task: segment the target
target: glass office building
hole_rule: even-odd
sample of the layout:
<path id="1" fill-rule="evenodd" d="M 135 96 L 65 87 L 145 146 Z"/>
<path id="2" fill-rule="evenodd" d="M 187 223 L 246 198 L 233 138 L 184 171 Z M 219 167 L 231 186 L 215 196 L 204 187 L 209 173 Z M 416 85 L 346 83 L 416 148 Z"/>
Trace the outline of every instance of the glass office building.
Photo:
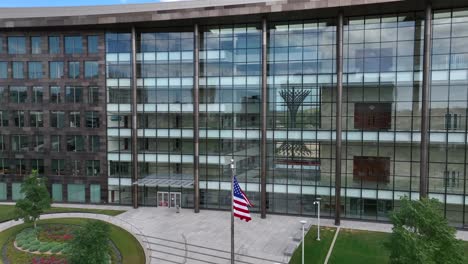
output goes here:
<path id="1" fill-rule="evenodd" d="M 336 219 L 349 218 L 387 221 L 388 213 L 399 206 L 399 199 L 405 195 L 415 200 L 424 197 L 438 198 L 443 204 L 443 213 L 453 225 L 464 227 L 468 221 L 467 164 L 468 110 L 468 2 L 449 3 L 434 0 L 432 5 L 421 3 L 369 1 L 366 5 L 325 1 L 248 2 L 237 5 L 224 0 L 214 7 L 202 1 L 190 2 L 185 10 L 172 3 L 141 5 L 157 11 L 139 10 L 140 16 L 117 10 L 111 19 L 104 9 L 88 15 L 89 22 L 66 20 L 52 23 L 94 23 L 100 35 L 82 42 L 72 34 L 46 34 L 49 47 L 42 58 L 48 70 L 42 70 L 36 59 L 40 45 L 35 38 L 23 44 L 21 36 L 36 31 L 32 24 L 27 32 L 5 33 L 1 36 L 0 74 L 0 96 L 9 103 L 0 107 L 0 125 L 8 124 L 0 133 L 0 156 L 12 159 L 33 142 L 26 143 L 20 132 L 24 123 L 41 127 L 41 113 L 33 109 L 10 106 L 36 97 L 36 87 L 46 82 L 51 87 L 44 99 L 53 104 L 61 94 L 52 87 L 63 85 L 65 100 L 81 102 L 82 90 L 75 86 L 93 86 L 101 99 L 94 108 L 85 105 L 77 110 L 66 108 L 67 127 L 71 130 L 81 127 L 103 129 L 102 138 L 85 141 L 102 148 L 95 149 L 105 160 L 85 158 L 82 164 L 86 177 L 75 179 L 66 172 L 64 176 L 70 193 L 83 193 L 83 201 L 52 186 L 54 194 L 70 202 L 101 202 L 139 206 L 159 206 L 226 210 L 230 208 L 231 158 L 239 181 L 255 206 L 251 209 L 264 217 L 270 213 L 313 216 L 317 210 L 313 202 L 320 196 L 322 214 Z M 11 172 L 0 158 L 0 200 L 17 199 L 18 180 L 9 181 Z M 81 59 L 69 60 L 66 53 L 87 54 L 92 51 L 100 55 L 96 60 Z M 54 105 L 51 109 L 51 127 L 60 127 L 62 114 Z M 66 143 L 91 156 L 93 148 L 79 149 L 81 137 L 69 137 Z M 61 167 L 60 162 L 52 161 L 43 163 L 45 175 Z M 88 180 L 96 171 L 106 180 L 98 186 Z M 377 3 L 386 7 L 387 13 L 376 12 Z M 54 141 L 57 133 L 44 128 Z M 36 18 L 19 19 L 27 24 Z M 91 85 L 89 78 L 103 81 Z M 23 168 L 21 160 L 16 162 L 15 168 Z M 64 52 L 63 62 L 55 54 Z M 44 33 L 48 25 L 38 25 Z M 66 49 L 55 48 L 65 42 Z M 96 192 L 101 192 L 101 200 L 97 200 Z M 42 162 L 34 159 L 34 167 Z"/>

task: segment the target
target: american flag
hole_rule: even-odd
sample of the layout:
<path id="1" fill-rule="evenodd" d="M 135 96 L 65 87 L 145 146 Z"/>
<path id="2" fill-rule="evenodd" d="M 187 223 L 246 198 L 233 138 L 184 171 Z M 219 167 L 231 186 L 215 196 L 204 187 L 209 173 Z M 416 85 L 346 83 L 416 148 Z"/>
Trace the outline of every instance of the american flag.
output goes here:
<path id="1" fill-rule="evenodd" d="M 249 200 L 239 185 L 236 177 L 234 176 L 234 187 L 233 194 L 234 192 L 233 199 L 233 212 L 234 216 L 240 218 L 238 219 L 244 220 L 247 222 L 251 220 L 251 215 L 250 215 L 248 207 L 253 207 L 253 205 Z"/>

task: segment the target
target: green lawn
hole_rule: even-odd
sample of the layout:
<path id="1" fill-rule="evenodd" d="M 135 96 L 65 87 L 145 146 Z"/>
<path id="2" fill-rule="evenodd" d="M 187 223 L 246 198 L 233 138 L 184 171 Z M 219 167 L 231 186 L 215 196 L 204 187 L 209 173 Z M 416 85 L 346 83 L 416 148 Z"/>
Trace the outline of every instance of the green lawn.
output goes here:
<path id="1" fill-rule="evenodd" d="M 114 216 L 122 213 L 126 211 L 122 210 L 97 209 L 75 208 L 55 207 L 50 208 L 52 209 L 46 210 L 45 214 L 52 213 L 67 213 L 65 212 L 93 213 L 109 215 Z M 0 205 L 0 223 L 3 222 L 11 220 L 14 218 L 14 214 L 15 206 L 13 205 Z"/>
<path id="2" fill-rule="evenodd" d="M 316 226 L 313 226 L 306 235 L 305 240 L 305 263 L 311 264 L 320 263 L 320 264 L 324 263 L 325 259 L 334 236 L 336 230 L 335 228 L 323 227 L 321 229 L 321 241 L 316 241 L 317 234 L 317 230 Z M 302 249 L 302 245 L 300 244 L 297 249 L 294 253 L 289 263 L 292 264 L 301 264 Z"/>
<path id="3" fill-rule="evenodd" d="M 372 264 L 376 263 L 383 264 L 389 262 L 389 252 L 384 246 L 384 242 L 388 240 L 390 236 L 390 233 L 362 231 L 346 229 L 341 229 L 339 233 L 331 256 L 329 262 L 331 264 L 349 263 L 350 264 Z"/>
<path id="4" fill-rule="evenodd" d="M 119 250 L 123 257 L 122 262 L 123 263 L 141 264 L 145 263 L 145 257 L 144 252 L 136 238 L 124 230 L 119 227 L 109 224 L 111 227 L 111 239 L 115 244 Z M 27 227 L 31 227 L 31 224 L 22 224 L 3 231 L 5 232 L 0 232 L 0 249 L 7 242 L 9 238 L 17 233 L 21 230 Z M 57 223 L 66 224 L 83 225 L 87 219 L 71 218 L 63 218 L 59 219 L 54 219 L 40 220 L 37 224 L 55 224 Z M 4 264 L 3 263 L 0 257 L 0 264 Z"/>

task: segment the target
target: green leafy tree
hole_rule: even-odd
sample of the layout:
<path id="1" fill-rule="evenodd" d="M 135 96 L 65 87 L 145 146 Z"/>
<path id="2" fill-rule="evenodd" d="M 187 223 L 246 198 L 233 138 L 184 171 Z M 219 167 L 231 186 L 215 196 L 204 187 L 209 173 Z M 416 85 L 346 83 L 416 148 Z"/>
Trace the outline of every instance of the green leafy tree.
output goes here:
<path id="1" fill-rule="evenodd" d="M 441 203 L 435 199 L 424 199 L 416 201 L 412 201 L 405 197 L 401 199 L 401 207 L 399 211 L 392 213 L 391 218 L 393 225 L 393 232 L 389 241 L 385 246 L 390 249 L 390 262 L 393 264 L 405 264 L 409 263 L 416 264 L 462 264 L 464 261 L 464 255 L 461 241 L 457 240 L 455 236 L 456 230 L 448 225 L 448 223 L 440 212 Z"/>
<path id="2" fill-rule="evenodd" d="M 33 170 L 31 174 L 22 182 L 20 192 L 22 193 L 24 198 L 21 199 L 16 202 L 16 207 L 15 211 L 16 215 L 16 219 L 23 219 L 27 223 L 34 223 L 34 228 L 36 228 L 36 223 L 42 213 L 47 209 L 51 208 L 51 198 L 46 186 L 46 179 L 38 177 L 37 171 Z"/>
<path id="3" fill-rule="evenodd" d="M 101 221 L 88 221 L 83 228 L 78 229 L 75 233 L 73 239 L 70 244 L 70 252 L 69 259 L 71 264 L 103 264 L 109 262 L 109 245 L 110 229 L 109 225 Z"/>

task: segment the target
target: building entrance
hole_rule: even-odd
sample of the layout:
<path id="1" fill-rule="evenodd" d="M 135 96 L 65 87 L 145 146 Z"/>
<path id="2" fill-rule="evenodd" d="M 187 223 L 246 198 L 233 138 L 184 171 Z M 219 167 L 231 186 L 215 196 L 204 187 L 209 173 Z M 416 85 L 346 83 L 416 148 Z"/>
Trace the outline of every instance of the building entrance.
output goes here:
<path id="1" fill-rule="evenodd" d="M 179 192 L 158 192 L 157 195 L 157 202 L 158 206 L 163 207 L 172 207 L 177 208 L 175 207 L 180 207 L 181 203 L 181 193 Z"/>

